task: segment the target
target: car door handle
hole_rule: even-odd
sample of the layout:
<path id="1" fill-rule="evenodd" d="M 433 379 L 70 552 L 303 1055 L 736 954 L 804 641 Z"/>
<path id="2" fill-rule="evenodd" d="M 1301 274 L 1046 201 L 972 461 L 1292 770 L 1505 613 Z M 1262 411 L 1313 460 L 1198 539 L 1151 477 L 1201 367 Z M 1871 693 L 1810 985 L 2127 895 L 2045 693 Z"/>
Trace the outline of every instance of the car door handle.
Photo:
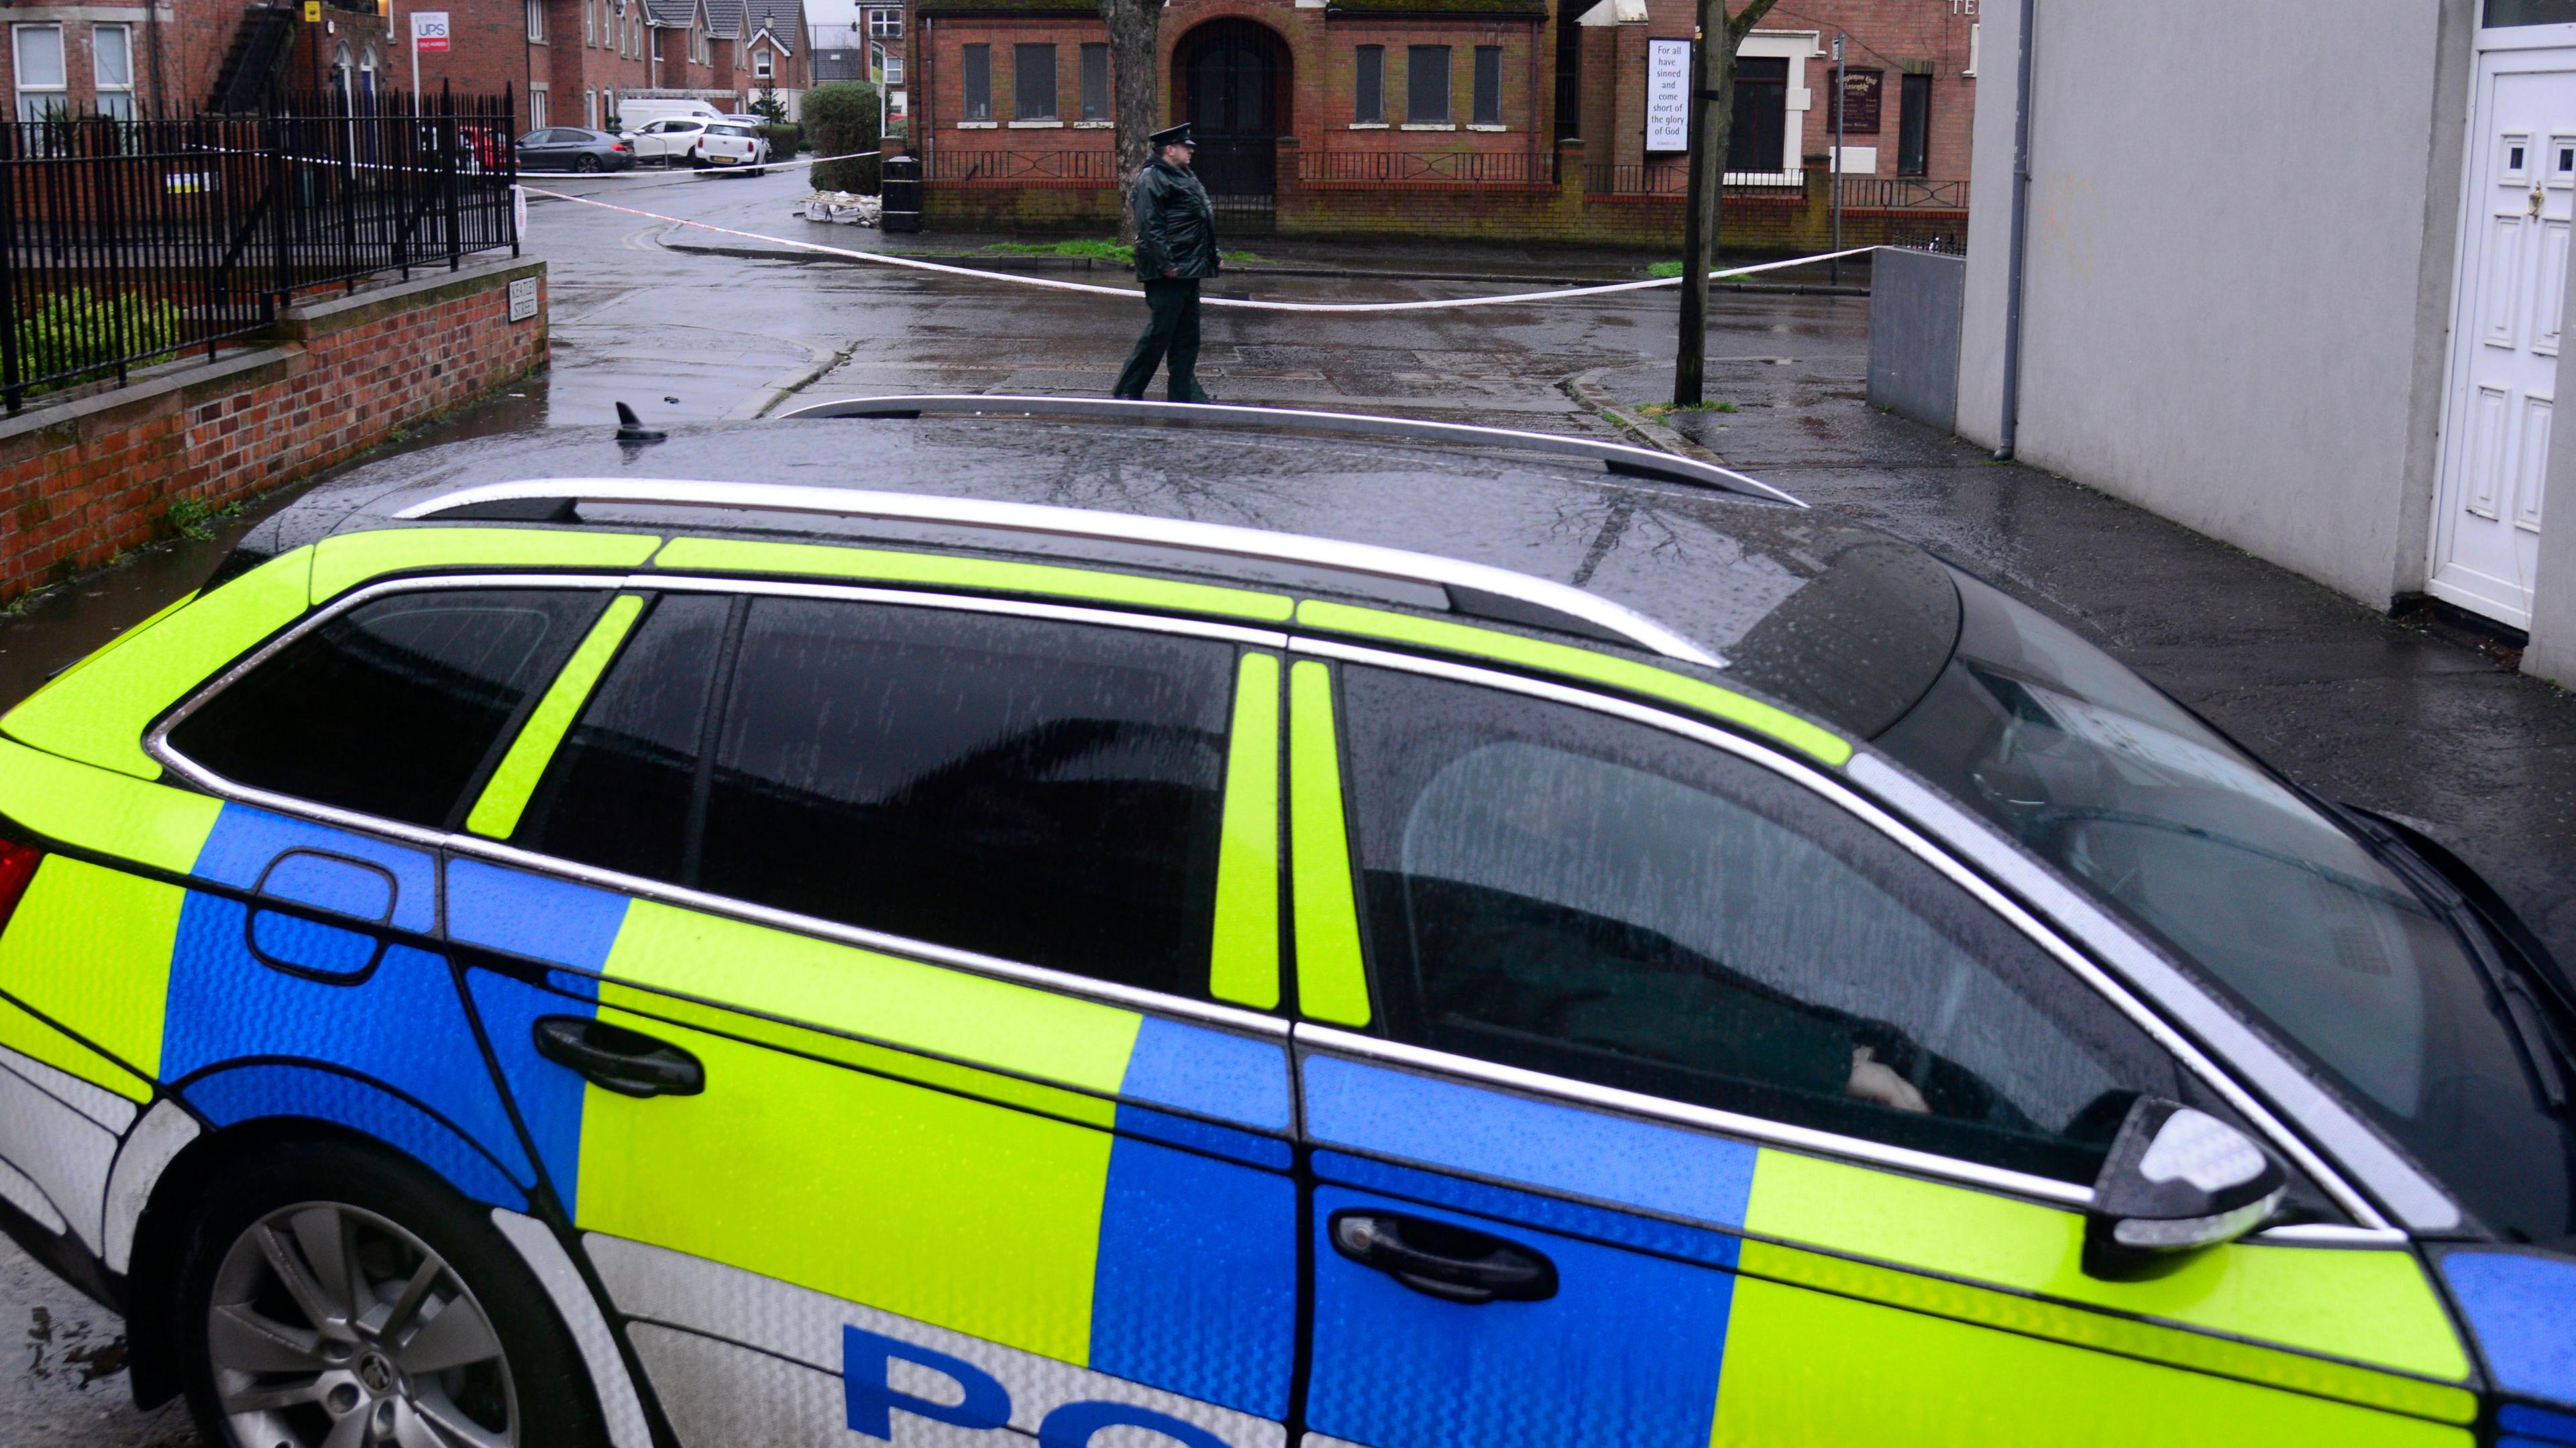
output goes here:
<path id="1" fill-rule="evenodd" d="M 604 1089 L 631 1097 L 644 1098 L 665 1095 L 697 1095 L 704 1090 L 704 1071 L 698 1060 L 686 1051 L 635 1031 L 585 1017 L 559 1015 L 537 1018 L 532 1027 L 535 1046 L 540 1055 L 565 1066 Z"/>
<path id="2" fill-rule="evenodd" d="M 1546 1256 L 1492 1236 L 1444 1222 L 1369 1210 L 1343 1210 L 1330 1217 L 1328 1235 L 1336 1251 L 1345 1258 L 1390 1275 L 1409 1288 L 1451 1302 L 1476 1306 L 1496 1301 L 1540 1301 L 1557 1294 L 1557 1271 Z"/>

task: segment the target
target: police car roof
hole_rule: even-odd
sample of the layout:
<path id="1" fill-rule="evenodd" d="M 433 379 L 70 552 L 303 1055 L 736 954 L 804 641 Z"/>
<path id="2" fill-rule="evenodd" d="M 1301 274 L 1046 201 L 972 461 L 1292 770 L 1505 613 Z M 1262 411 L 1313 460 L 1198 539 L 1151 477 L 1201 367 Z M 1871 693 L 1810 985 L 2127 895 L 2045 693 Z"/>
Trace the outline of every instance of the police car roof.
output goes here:
<path id="1" fill-rule="evenodd" d="M 1929 687 L 1957 639 L 1959 600 L 1946 568 L 1921 550 L 1819 511 L 1717 490 L 1705 482 L 1606 473 L 1598 460 L 1551 456 L 1501 442 L 1333 436 L 1258 427 L 1174 427 L 1155 422 L 937 416 L 809 418 L 672 428 L 664 442 L 619 444 L 607 427 L 467 439 L 363 465 L 309 492 L 250 531 L 222 574 L 335 533 L 427 523 L 476 526 L 639 526 L 677 533 L 900 544 L 1102 566 L 1155 575 L 1280 586 L 1584 636 L 1592 646 L 1688 657 L 1616 622 L 1616 613 L 1638 615 L 1723 662 L 1718 674 L 1866 737 L 1887 726 Z M 709 501 L 675 504 L 595 495 L 653 493 L 653 487 L 565 487 L 591 499 L 561 504 L 541 488 L 491 488 L 552 479 L 777 485 L 1086 510 L 1107 519 L 1176 520 L 1428 555 L 1544 581 L 1544 589 L 1464 590 L 1428 566 L 1416 575 L 1338 565 L 1329 549 L 1264 557 L 1113 536 L 1121 530 L 1046 530 L 939 520 L 726 506 L 724 488 L 703 490 Z M 1575 590 L 1617 606 L 1608 613 L 1561 606 Z M 476 505 L 495 491 L 526 496 L 526 507 Z"/>

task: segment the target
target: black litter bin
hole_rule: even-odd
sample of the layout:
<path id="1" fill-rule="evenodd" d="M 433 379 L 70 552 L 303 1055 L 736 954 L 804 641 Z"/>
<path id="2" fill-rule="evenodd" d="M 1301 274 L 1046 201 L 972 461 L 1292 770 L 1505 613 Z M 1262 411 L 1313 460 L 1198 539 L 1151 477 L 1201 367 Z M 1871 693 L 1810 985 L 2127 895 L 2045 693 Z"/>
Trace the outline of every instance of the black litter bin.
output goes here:
<path id="1" fill-rule="evenodd" d="M 882 164 L 882 200 L 881 231 L 888 233 L 919 233 L 922 229 L 922 193 L 921 164 L 919 158 L 909 155 L 887 157 Z"/>

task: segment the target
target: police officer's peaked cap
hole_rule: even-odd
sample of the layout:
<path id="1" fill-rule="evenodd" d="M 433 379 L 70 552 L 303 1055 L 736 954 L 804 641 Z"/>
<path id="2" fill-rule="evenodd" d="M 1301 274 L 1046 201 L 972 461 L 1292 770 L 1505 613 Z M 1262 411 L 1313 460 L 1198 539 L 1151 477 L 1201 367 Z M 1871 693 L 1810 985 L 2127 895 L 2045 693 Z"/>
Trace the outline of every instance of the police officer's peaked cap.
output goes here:
<path id="1" fill-rule="evenodd" d="M 1191 133 L 1191 122 L 1186 122 L 1149 134 L 1149 143 L 1156 148 L 1172 145 L 1196 145 Z"/>

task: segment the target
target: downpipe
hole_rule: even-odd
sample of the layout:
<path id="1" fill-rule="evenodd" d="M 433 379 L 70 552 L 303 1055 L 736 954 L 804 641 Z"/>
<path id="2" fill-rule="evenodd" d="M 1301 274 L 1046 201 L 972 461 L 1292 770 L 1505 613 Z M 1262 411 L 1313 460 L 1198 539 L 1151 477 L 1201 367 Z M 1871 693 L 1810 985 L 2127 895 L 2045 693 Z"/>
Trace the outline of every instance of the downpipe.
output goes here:
<path id="1" fill-rule="evenodd" d="M 1990 456 L 1995 463 L 2012 462 L 2016 456 L 2023 328 L 2023 312 L 2029 192 L 2032 178 L 2031 151 L 2033 100 L 2035 0 L 2022 0 L 2018 36 L 2016 112 L 2016 147 L 2009 256 L 1999 445 Z"/>

